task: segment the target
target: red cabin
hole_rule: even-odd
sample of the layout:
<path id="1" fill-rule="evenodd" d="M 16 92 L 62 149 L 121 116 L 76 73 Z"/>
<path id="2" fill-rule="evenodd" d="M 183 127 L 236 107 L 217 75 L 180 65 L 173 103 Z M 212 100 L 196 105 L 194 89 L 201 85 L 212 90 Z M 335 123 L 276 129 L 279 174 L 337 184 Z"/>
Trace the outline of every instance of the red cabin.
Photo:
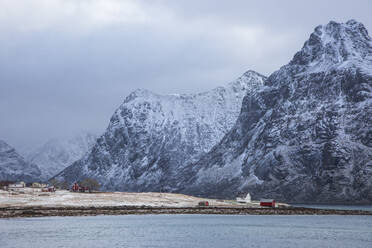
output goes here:
<path id="1" fill-rule="evenodd" d="M 274 199 L 261 199 L 260 202 L 260 206 L 271 207 L 276 207 L 276 204 Z"/>
<path id="2" fill-rule="evenodd" d="M 200 206 L 209 206 L 209 202 L 207 201 L 201 201 L 197 204 Z"/>
<path id="3" fill-rule="evenodd" d="M 78 184 L 78 183 L 75 182 L 71 188 L 72 191 L 74 192 L 78 192 L 80 188 Z"/>
<path id="4" fill-rule="evenodd" d="M 79 192 L 90 192 L 90 189 L 88 187 L 80 186 L 79 188 Z"/>
<path id="5" fill-rule="evenodd" d="M 72 186 L 71 189 L 72 192 L 90 192 L 90 188 L 89 187 L 79 186 L 78 183 L 75 182 Z"/>

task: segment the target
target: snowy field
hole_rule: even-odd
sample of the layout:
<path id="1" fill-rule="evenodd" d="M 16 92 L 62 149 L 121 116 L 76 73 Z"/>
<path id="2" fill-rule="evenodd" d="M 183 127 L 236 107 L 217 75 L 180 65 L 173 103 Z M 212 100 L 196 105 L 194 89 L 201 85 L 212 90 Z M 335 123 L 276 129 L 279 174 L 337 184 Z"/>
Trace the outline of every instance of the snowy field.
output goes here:
<path id="1" fill-rule="evenodd" d="M 25 188 L 20 192 L 11 192 L 0 190 L 0 207 L 21 206 L 82 206 L 86 207 L 93 206 L 143 206 L 141 205 L 159 207 L 192 207 L 198 205 L 199 201 L 206 200 L 209 202 L 210 206 L 238 206 L 234 201 L 224 201 L 212 199 L 204 199 L 180 194 L 166 193 L 136 193 L 118 192 L 96 193 L 76 193 L 63 190 L 59 190 L 53 193 L 49 193 L 41 192 L 40 189 Z M 242 206 L 258 207 L 258 203 L 254 203 Z"/>

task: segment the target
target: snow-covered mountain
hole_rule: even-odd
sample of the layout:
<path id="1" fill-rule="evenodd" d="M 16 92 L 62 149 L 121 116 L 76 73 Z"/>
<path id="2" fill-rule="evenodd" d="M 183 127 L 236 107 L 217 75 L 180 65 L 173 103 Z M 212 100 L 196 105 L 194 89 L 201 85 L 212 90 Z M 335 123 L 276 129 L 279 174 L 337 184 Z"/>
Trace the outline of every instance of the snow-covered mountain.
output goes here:
<path id="1" fill-rule="evenodd" d="M 22 156 L 17 153 L 15 149 L 0 139 L 0 181 L 23 181 L 28 182 L 39 181 L 40 177 L 40 171 L 36 165 L 31 163 L 26 162 Z"/>
<path id="2" fill-rule="evenodd" d="M 186 164 L 196 162 L 202 154 L 207 152 L 220 141 L 223 136 L 228 132 L 235 123 L 240 112 L 242 100 L 246 94 L 250 95 L 263 85 L 265 77 L 253 71 L 248 71 L 238 79 L 224 87 L 219 87 L 207 92 L 196 94 L 166 95 L 159 95 L 146 90 L 137 90 L 131 93 L 113 115 L 106 131 L 97 141 L 93 148 L 92 152 L 60 173 L 56 178 L 71 182 L 89 177 L 98 179 L 103 188 L 114 190 L 139 191 L 149 191 L 172 190 L 174 186 L 174 179 Z"/>
<path id="3" fill-rule="evenodd" d="M 336 202 L 363 203 L 372 202 L 372 41 L 366 29 L 361 23 L 351 20 L 345 23 L 337 23 L 332 21 L 326 25 L 316 27 L 309 39 L 291 61 L 270 76 L 262 89 L 246 96 L 243 101 L 241 113 L 234 128 L 223 138 L 221 142 L 199 161 L 184 168 L 180 175 L 189 175 L 179 178 L 178 191 L 195 194 L 224 197 L 233 197 L 239 192 L 250 192 L 253 198 L 267 197 L 292 202 Z"/>
<path id="4" fill-rule="evenodd" d="M 37 164 L 41 171 L 41 175 L 43 180 L 47 180 L 63 170 L 74 162 L 82 158 L 84 154 L 90 151 L 92 147 L 96 142 L 97 136 L 91 133 L 83 131 L 78 134 L 70 138 L 60 139 L 52 139 L 50 140 L 42 146 L 31 152 L 27 154 L 26 159 L 32 163 Z"/>

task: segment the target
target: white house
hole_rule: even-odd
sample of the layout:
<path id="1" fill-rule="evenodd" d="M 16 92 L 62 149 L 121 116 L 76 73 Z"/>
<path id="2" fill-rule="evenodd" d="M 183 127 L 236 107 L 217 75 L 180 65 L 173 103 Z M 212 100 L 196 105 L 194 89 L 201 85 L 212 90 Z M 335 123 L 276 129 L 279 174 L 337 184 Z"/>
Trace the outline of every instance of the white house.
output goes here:
<path id="1" fill-rule="evenodd" d="M 251 197 L 249 193 L 248 192 L 245 198 L 241 197 L 237 197 L 236 200 L 237 202 L 242 203 L 251 203 Z"/>
<path id="2" fill-rule="evenodd" d="M 8 187 L 10 189 L 12 189 L 25 188 L 26 184 L 23 182 L 18 182 L 20 183 L 9 184 Z"/>

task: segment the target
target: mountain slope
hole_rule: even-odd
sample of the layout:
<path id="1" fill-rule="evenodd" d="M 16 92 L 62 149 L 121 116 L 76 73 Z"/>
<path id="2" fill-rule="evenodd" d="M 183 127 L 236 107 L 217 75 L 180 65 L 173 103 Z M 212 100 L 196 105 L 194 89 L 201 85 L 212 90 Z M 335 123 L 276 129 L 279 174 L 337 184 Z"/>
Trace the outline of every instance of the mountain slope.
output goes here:
<path id="1" fill-rule="evenodd" d="M 89 152 L 92 147 L 95 143 L 97 138 L 95 135 L 88 132 L 81 132 L 81 133 L 71 138 L 67 139 L 52 139 L 42 146 L 33 151 L 27 155 L 27 160 L 32 163 L 37 164 L 41 171 L 42 175 L 41 175 L 44 180 L 48 179 L 60 172 L 74 162 L 82 158 L 85 153 Z"/>
<path id="2" fill-rule="evenodd" d="M 291 202 L 354 202 L 364 203 L 372 201 L 372 42 L 367 31 L 361 23 L 352 20 L 345 23 L 331 22 L 324 26 L 318 26 L 303 47 L 290 62 L 270 76 L 262 89 L 244 98 L 241 113 L 234 128 L 223 138 L 221 142 L 199 161 L 184 168 L 183 175 L 189 175 L 180 179 L 178 191 L 194 194 L 223 197 L 233 197 L 240 191 L 250 192 L 253 198 L 268 197 Z"/>
<path id="3" fill-rule="evenodd" d="M 23 157 L 18 154 L 13 148 L 4 141 L 0 140 L 0 181 L 23 181 L 28 182 L 39 181 L 40 177 L 40 172 L 39 168 L 35 165 L 31 163 L 26 162 Z"/>
<path id="4" fill-rule="evenodd" d="M 243 97 L 254 92 L 262 85 L 265 78 L 257 73 L 249 70 L 240 78 L 224 87 L 219 87 L 213 90 L 198 94 L 167 95 L 163 96 L 144 90 L 136 90 L 127 97 L 122 105 L 116 110 L 111 119 L 105 134 L 98 139 L 91 153 L 65 170 L 56 177 L 61 180 L 66 180 L 70 182 L 88 177 L 97 178 L 105 189 L 133 191 L 149 191 L 172 190 L 174 186 L 174 179 L 182 168 L 188 163 L 196 162 L 202 154 L 209 151 L 228 131 L 234 124 L 239 114 Z"/>

